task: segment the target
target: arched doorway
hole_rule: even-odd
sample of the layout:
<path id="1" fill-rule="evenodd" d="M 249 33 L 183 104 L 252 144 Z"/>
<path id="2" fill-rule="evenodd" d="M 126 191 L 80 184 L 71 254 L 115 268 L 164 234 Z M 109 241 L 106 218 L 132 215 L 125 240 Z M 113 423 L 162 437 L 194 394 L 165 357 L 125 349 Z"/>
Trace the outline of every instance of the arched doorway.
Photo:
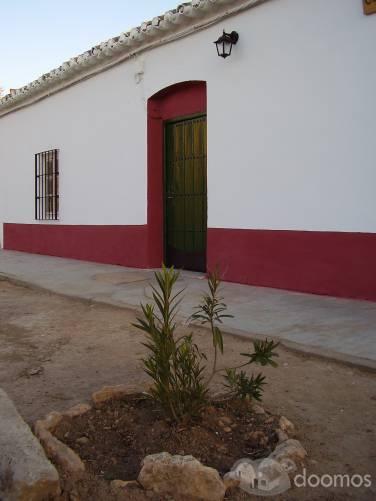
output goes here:
<path id="1" fill-rule="evenodd" d="M 148 209 L 149 261 L 152 266 L 160 266 L 162 261 L 169 265 L 188 270 L 206 271 L 207 210 L 206 123 L 206 83 L 198 81 L 191 81 L 177 84 L 162 90 L 148 100 Z"/>

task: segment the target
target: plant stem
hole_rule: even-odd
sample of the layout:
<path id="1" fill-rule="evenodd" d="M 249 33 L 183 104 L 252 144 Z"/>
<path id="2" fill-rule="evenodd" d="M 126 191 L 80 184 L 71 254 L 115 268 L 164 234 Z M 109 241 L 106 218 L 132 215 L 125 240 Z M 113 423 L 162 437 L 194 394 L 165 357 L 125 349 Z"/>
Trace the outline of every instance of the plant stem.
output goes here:
<path id="1" fill-rule="evenodd" d="M 218 349 L 217 348 L 217 344 L 215 344 L 214 347 L 214 357 L 212 370 L 211 374 L 208 379 L 206 383 L 207 387 L 209 385 L 217 371 L 216 369 L 217 363 L 217 353 Z M 211 317 L 210 321 L 211 331 L 214 332 L 214 327 L 213 318 Z"/>

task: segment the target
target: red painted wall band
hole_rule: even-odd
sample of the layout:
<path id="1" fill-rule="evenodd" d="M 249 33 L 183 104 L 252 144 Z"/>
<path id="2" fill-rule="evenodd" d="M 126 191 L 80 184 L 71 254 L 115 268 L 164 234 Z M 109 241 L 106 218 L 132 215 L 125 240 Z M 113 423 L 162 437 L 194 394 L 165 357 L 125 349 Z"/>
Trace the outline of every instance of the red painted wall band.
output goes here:
<path id="1" fill-rule="evenodd" d="M 9 224 L 4 224 L 4 249 L 13 250 L 96 262 L 143 268 L 148 268 L 147 249 L 147 225 L 133 226 L 93 226 L 81 225 L 77 226 L 46 224 Z"/>
<path id="2" fill-rule="evenodd" d="M 343 297 L 363 299 L 376 301 L 376 234 L 371 233 L 296 231 L 252 230 L 209 228 L 208 233 L 208 268 L 213 269 L 216 265 L 220 267 L 224 280 L 246 284 Z"/>
<path id="3" fill-rule="evenodd" d="M 208 268 L 220 267 L 224 280 L 246 284 L 286 289 L 304 292 L 370 300 L 376 301 L 376 234 L 363 233 L 287 231 L 224 229 L 208 228 Z M 146 226 L 76 226 L 48 224 L 9 224 L 4 224 L 4 249 L 14 250 L 141 268 L 152 267 L 148 253 L 148 231 Z"/>

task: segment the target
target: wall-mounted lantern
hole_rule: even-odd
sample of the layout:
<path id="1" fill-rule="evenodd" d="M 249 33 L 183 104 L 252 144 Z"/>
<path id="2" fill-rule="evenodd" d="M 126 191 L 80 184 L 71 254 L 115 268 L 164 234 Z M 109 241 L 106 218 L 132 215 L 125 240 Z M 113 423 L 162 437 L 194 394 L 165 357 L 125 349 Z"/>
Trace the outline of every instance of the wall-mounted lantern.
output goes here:
<path id="1" fill-rule="evenodd" d="M 223 30 L 223 35 L 220 36 L 217 41 L 214 42 L 216 45 L 218 56 L 225 58 L 231 55 L 232 50 L 232 46 L 238 42 L 239 36 L 236 31 L 232 31 L 231 33 L 227 33 Z"/>

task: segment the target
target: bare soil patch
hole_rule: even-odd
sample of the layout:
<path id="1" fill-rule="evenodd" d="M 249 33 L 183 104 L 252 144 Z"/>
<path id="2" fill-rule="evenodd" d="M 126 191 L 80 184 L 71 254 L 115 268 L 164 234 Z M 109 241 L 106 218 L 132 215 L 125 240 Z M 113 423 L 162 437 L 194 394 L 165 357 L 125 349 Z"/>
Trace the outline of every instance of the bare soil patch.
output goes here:
<path id="1" fill-rule="evenodd" d="M 145 353 L 142 334 L 130 325 L 136 320 L 133 311 L 63 298 L 56 295 L 13 285 L 6 281 L 0 281 L 0 385 L 13 399 L 23 417 L 30 423 L 44 416 L 52 410 L 63 411 L 78 403 L 90 400 L 91 394 L 105 385 L 127 384 L 134 385 L 146 382 L 139 360 Z M 268 380 L 263 404 L 272 414 L 287 416 L 296 425 L 298 438 L 310 454 L 306 466 L 309 473 L 318 475 L 331 474 L 372 474 L 373 485 L 371 489 L 308 488 L 294 489 L 283 495 L 283 500 L 376 500 L 376 374 L 348 366 L 293 352 L 280 348 L 279 369 L 262 369 Z M 226 349 L 222 366 L 234 366 L 240 362 L 239 353 L 247 351 L 251 342 L 232 336 L 225 336 Z M 194 329 L 195 337 L 202 350 L 210 353 L 211 339 L 207 330 Z M 105 480 L 101 490 L 88 491 L 86 500 L 109 500 Z M 217 390 L 221 381 L 216 380 L 212 389 Z M 246 495 L 239 495 L 237 499 L 247 499 Z"/>
<path id="2" fill-rule="evenodd" d="M 251 459 L 268 456 L 274 449 L 278 439 L 276 432 L 278 418 L 265 414 L 256 416 L 247 402 L 229 401 L 210 405 L 195 419 L 177 424 L 166 419 L 162 411 L 151 401 L 140 395 L 117 401 L 112 401 L 77 418 L 63 421 L 53 433 L 56 437 L 78 453 L 87 466 L 89 472 L 107 480 L 136 480 L 140 471 L 143 458 L 147 455 L 165 451 L 171 454 L 192 455 L 205 465 L 216 469 L 223 475 L 230 470 L 234 463 L 240 458 L 247 457 Z"/>

